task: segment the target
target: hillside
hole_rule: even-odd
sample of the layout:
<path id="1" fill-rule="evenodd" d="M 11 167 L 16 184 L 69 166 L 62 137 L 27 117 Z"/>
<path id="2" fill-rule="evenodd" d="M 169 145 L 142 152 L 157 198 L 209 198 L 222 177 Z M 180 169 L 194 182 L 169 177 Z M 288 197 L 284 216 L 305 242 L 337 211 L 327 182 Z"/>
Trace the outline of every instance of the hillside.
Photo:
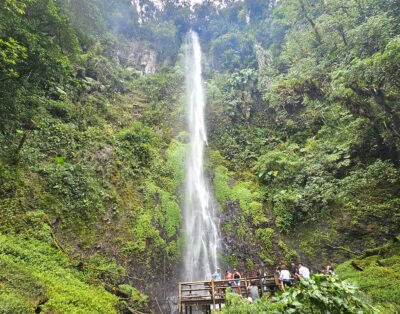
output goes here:
<path id="1" fill-rule="evenodd" d="M 185 154 L 189 139 L 185 119 L 185 83 L 183 57 L 188 31 L 193 28 L 199 35 L 204 55 L 203 68 L 207 105 L 206 113 L 208 140 L 205 169 L 220 208 L 222 248 L 220 258 L 223 266 L 240 268 L 244 272 L 254 272 L 260 268 L 272 271 L 276 263 L 302 260 L 315 271 L 328 264 L 334 264 L 340 277 L 359 285 L 369 302 L 385 313 L 395 313 L 400 307 L 398 292 L 400 201 L 399 152 L 400 136 L 400 3 L 396 0 L 331 0 L 261 0 L 227 1 L 226 6 L 217 6 L 217 0 L 192 6 L 187 2 L 164 1 L 162 11 L 148 1 L 129 1 L 83 0 L 5 0 L 0 3 L 0 279 L 0 313 L 124 313 L 169 311 L 179 277 L 185 233 L 182 229 L 182 214 Z M 378 285 L 379 279 L 394 285 Z"/>

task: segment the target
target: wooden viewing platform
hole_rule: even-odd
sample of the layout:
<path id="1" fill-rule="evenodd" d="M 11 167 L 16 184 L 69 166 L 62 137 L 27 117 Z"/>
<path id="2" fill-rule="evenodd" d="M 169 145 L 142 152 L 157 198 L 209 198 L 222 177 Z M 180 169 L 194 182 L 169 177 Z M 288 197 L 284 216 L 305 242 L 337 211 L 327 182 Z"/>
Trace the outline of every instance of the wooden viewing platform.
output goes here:
<path id="1" fill-rule="evenodd" d="M 211 313 L 211 311 L 218 311 L 226 301 L 226 289 L 231 288 L 233 292 L 238 293 L 238 288 L 233 282 L 240 280 L 240 291 L 242 296 L 246 298 L 249 296 L 247 287 L 250 285 L 250 282 L 257 282 L 260 297 L 267 293 L 272 294 L 280 285 L 277 274 L 269 276 L 261 277 L 250 277 L 238 279 L 224 280 L 199 281 L 193 282 L 179 282 L 179 314 L 191 314 L 195 311 L 196 312 Z"/>

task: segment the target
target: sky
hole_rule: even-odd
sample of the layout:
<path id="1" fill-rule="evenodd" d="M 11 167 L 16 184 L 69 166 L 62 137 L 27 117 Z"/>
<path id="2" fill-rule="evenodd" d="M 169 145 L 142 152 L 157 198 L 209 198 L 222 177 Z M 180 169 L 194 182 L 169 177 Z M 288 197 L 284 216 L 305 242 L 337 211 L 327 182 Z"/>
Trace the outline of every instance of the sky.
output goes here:
<path id="1" fill-rule="evenodd" d="M 202 3 L 204 1 L 202 0 L 190 0 L 191 3 L 194 4 Z M 161 3 L 164 1 L 162 0 L 152 0 L 157 3 Z"/>

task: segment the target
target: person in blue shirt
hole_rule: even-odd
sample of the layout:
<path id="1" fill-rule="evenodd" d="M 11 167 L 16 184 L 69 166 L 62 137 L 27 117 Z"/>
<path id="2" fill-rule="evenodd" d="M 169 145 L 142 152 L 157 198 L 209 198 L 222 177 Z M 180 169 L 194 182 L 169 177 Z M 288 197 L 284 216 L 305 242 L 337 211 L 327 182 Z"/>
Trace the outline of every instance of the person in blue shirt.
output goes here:
<path id="1" fill-rule="evenodd" d="M 217 268 L 215 273 L 212 275 L 212 279 L 215 280 L 220 280 L 222 279 L 221 275 L 221 271 L 220 268 Z"/>

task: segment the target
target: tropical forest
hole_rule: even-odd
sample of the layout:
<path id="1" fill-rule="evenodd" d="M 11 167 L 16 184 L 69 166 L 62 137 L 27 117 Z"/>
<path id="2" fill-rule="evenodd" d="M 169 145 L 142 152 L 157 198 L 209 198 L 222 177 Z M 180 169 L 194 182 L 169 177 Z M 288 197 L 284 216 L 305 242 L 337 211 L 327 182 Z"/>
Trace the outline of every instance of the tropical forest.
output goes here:
<path id="1" fill-rule="evenodd" d="M 400 0 L 0 0 L 0 314 L 133 314 L 242 313 L 385 314 L 400 313 Z"/>

